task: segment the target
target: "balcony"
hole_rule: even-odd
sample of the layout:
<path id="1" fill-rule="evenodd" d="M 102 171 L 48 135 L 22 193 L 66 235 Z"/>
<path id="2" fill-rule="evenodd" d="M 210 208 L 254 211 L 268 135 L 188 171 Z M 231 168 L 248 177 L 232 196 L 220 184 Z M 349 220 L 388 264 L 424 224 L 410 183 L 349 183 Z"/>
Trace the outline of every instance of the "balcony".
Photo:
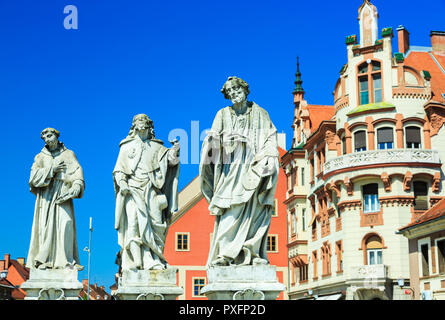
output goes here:
<path id="1" fill-rule="evenodd" d="M 350 279 L 358 280 L 371 281 L 369 282 L 381 280 L 386 278 L 388 273 L 388 266 L 387 266 L 383 264 L 372 264 L 374 265 L 369 265 L 357 266 L 351 267 L 351 274 Z"/>
<path id="2" fill-rule="evenodd" d="M 389 150 L 378 150 L 358 152 L 344 155 L 328 161 L 324 164 L 324 175 L 340 170 L 350 168 L 372 165 L 378 165 L 400 163 L 419 163 L 436 164 L 440 165 L 439 153 L 435 150 L 415 149 L 391 149 Z"/>

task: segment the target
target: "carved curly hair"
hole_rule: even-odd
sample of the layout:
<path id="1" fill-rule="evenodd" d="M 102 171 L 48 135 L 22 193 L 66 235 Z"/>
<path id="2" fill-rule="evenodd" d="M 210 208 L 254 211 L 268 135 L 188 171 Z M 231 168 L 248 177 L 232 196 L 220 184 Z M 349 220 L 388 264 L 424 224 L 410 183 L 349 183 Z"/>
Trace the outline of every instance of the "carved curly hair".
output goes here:
<path id="1" fill-rule="evenodd" d="M 226 99 L 229 99 L 229 97 L 226 92 L 226 86 L 228 82 L 233 82 L 238 85 L 242 87 L 246 93 L 246 97 L 250 92 L 248 83 L 242 79 L 235 76 L 230 76 L 232 77 L 228 77 L 227 81 L 225 82 L 221 91 Z"/>
<path id="2" fill-rule="evenodd" d="M 155 138 L 154 125 L 153 121 L 146 115 L 144 114 L 138 114 L 133 117 L 132 126 L 129 133 L 129 136 L 134 136 L 135 134 L 135 130 L 136 120 L 140 119 L 138 118 L 143 118 L 146 120 L 149 127 L 149 139 L 153 139 Z"/>

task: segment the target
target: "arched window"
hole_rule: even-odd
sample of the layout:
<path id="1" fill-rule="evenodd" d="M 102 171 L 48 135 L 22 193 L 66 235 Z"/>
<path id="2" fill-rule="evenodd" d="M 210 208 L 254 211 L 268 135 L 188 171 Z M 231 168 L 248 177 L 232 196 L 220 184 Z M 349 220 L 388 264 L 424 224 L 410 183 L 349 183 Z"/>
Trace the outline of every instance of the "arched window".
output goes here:
<path id="1" fill-rule="evenodd" d="M 405 131 L 406 143 L 406 148 L 409 148 L 416 149 L 421 147 L 421 130 L 419 127 L 413 126 L 408 126 L 410 127 L 406 127 Z"/>
<path id="2" fill-rule="evenodd" d="M 368 265 L 382 264 L 383 262 L 382 247 L 383 249 L 382 241 L 380 237 L 376 235 L 374 235 L 367 238 L 365 244 L 366 249 L 367 261 L 366 259 Z"/>
<path id="3" fill-rule="evenodd" d="M 376 183 L 371 183 L 373 184 L 368 184 L 363 186 L 363 213 L 379 212 L 380 210 L 380 203 L 378 197 L 378 184 Z"/>
<path id="4" fill-rule="evenodd" d="M 381 66 L 380 62 L 374 61 L 370 63 L 365 62 L 358 67 L 358 73 L 359 95 L 359 105 L 382 102 L 383 100 L 382 80 L 381 71 Z"/>
<path id="5" fill-rule="evenodd" d="M 377 130 L 377 137 L 378 149 L 392 149 L 394 144 L 394 141 L 393 128 L 389 127 L 385 127 Z"/>
<path id="6" fill-rule="evenodd" d="M 355 152 L 366 151 L 366 131 L 362 130 L 361 130 L 354 133 L 354 144 Z"/>

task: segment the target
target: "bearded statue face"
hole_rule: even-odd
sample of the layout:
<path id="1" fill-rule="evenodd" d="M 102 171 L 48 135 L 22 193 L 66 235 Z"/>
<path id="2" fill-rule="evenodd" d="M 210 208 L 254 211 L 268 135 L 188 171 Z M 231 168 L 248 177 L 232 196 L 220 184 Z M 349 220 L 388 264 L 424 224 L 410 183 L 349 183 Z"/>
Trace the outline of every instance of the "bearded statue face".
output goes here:
<path id="1" fill-rule="evenodd" d="M 57 146 L 59 141 L 58 142 L 59 133 L 58 131 L 52 128 L 46 128 L 48 129 L 44 129 L 41 134 L 41 138 L 43 139 L 50 150 L 54 150 Z"/>

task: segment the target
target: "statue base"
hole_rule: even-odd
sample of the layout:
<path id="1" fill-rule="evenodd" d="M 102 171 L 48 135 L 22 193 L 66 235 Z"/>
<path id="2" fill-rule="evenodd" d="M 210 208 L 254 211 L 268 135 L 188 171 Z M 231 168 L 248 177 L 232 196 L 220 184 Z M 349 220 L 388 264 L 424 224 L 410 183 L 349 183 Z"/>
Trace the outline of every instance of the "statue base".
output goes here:
<path id="1" fill-rule="evenodd" d="M 25 290 L 27 294 L 24 300 L 79 300 L 78 296 L 83 287 L 82 283 L 78 281 L 78 271 L 74 269 L 47 269 L 43 270 L 30 268 L 30 276 L 28 280 L 21 285 L 21 289 Z"/>
<path id="2" fill-rule="evenodd" d="M 124 270 L 118 280 L 118 289 L 115 295 L 120 300 L 175 300 L 178 296 L 183 294 L 184 290 L 176 285 L 176 276 L 178 269 L 174 267 L 169 267 L 164 270 L 139 270 L 135 271 L 129 270 Z"/>
<path id="3" fill-rule="evenodd" d="M 207 269 L 208 284 L 200 291 L 211 300 L 276 300 L 279 294 L 286 289 L 284 285 L 278 282 L 276 274 L 276 267 L 269 265 L 247 265 L 243 266 L 217 266 Z"/>

